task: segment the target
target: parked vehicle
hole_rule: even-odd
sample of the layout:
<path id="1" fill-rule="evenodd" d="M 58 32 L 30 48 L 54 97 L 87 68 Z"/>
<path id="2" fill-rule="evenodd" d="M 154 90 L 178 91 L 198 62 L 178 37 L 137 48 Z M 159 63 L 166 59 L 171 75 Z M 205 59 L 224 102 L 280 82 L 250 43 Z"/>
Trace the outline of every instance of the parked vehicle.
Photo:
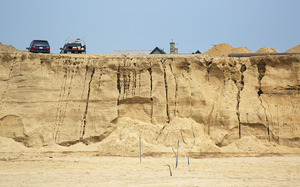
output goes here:
<path id="1" fill-rule="evenodd" d="M 28 48 L 26 48 L 29 52 L 38 53 L 50 53 L 50 46 L 47 40 L 33 40 L 30 44 Z"/>
<path id="2" fill-rule="evenodd" d="M 86 46 L 85 42 L 83 38 L 68 38 L 67 37 L 66 42 L 63 47 L 64 48 L 60 48 L 61 51 L 60 52 L 61 54 L 66 53 L 81 53 L 85 54 L 86 52 Z"/>

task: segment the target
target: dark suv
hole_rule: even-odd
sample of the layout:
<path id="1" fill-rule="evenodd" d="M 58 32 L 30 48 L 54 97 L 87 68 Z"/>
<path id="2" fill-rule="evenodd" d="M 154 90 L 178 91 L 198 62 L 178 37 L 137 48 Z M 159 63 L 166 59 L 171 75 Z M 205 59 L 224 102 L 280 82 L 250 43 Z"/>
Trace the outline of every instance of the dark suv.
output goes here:
<path id="1" fill-rule="evenodd" d="M 63 47 L 64 48 L 60 48 L 61 51 L 60 52 L 61 54 L 66 53 L 81 53 L 85 54 L 86 52 L 86 46 L 84 40 L 85 39 L 77 38 L 68 38 L 67 37 L 66 42 Z"/>
<path id="2" fill-rule="evenodd" d="M 48 42 L 49 41 L 43 40 L 33 40 L 30 44 L 28 48 L 26 48 L 29 52 L 38 53 L 50 53 L 50 46 Z"/>

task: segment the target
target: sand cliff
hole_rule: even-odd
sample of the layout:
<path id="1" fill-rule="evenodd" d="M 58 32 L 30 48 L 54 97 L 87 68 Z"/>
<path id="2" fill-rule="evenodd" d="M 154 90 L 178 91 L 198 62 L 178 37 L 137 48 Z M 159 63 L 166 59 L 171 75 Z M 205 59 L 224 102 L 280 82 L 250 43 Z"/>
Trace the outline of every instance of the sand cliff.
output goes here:
<path id="1" fill-rule="evenodd" d="M 212 57 L 205 55 L 53 55 L 34 54 L 23 52 L 0 52 L 0 103 L 0 136 L 20 142 L 29 147 L 43 147 L 52 145 L 71 146 L 83 144 L 90 145 L 96 145 L 100 153 L 115 155 L 129 155 L 137 150 L 139 137 L 141 135 L 145 153 L 163 152 L 171 147 L 176 147 L 177 139 L 181 140 L 189 151 L 217 152 L 228 149 L 232 152 L 239 141 L 261 141 L 277 146 L 300 147 L 300 56 L 273 56 L 242 58 Z"/>

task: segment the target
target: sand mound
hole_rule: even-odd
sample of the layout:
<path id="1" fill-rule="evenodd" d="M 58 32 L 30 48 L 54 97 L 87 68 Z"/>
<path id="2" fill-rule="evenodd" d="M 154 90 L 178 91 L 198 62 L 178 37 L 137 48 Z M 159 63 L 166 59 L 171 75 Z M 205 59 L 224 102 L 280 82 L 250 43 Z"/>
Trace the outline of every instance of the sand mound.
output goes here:
<path id="1" fill-rule="evenodd" d="M 8 45 L 2 44 L 0 41 L 0 51 L 20 51 L 18 50 L 14 47 L 12 45 Z"/>
<path id="2" fill-rule="evenodd" d="M 246 47 L 237 47 L 239 48 L 235 48 L 230 52 L 233 53 L 253 53 Z"/>
<path id="3" fill-rule="evenodd" d="M 284 146 L 279 145 L 273 142 L 270 142 L 266 140 L 260 140 L 258 139 L 254 136 L 245 136 L 240 139 L 232 143 L 225 147 L 222 147 L 221 150 L 224 153 L 256 153 L 260 154 L 271 153 L 299 153 L 299 148 L 295 148 Z"/>
<path id="4" fill-rule="evenodd" d="M 24 137 L 24 126 L 22 122 L 22 119 L 18 116 L 12 115 L 8 115 L 0 119 L 0 136 L 10 138 Z"/>
<path id="5" fill-rule="evenodd" d="M 134 120 L 127 118 L 121 118 L 117 124 L 117 128 L 105 139 L 102 142 L 98 143 L 100 155 L 122 155 L 131 156 L 139 154 L 139 137 L 141 137 L 142 147 L 142 153 L 163 153 L 165 152 L 172 153 L 172 148 L 176 149 L 178 140 L 181 141 L 186 151 L 199 152 L 199 151 L 208 152 L 214 152 L 219 151 L 218 147 L 214 144 L 212 140 L 205 134 L 203 129 L 203 125 L 196 122 L 190 119 L 182 118 L 175 118 L 171 123 L 164 126 L 160 125 L 155 125 Z"/>
<path id="6" fill-rule="evenodd" d="M 286 51 L 288 53 L 300 53 L 300 45 L 298 45 Z"/>
<path id="7" fill-rule="evenodd" d="M 227 146 L 222 148 L 222 152 L 243 153 L 243 152 L 245 153 L 249 152 L 250 153 L 265 153 L 270 152 L 270 148 L 264 144 L 254 136 L 245 136 L 240 139 L 232 143 Z"/>
<path id="8" fill-rule="evenodd" d="M 198 123 L 191 119 L 187 118 L 179 118 L 177 117 L 173 119 L 170 124 L 165 125 L 165 126 L 161 131 L 157 139 L 158 142 L 166 146 L 176 148 L 178 140 L 179 140 L 183 143 L 184 147 L 187 151 L 199 152 L 214 152 L 219 151 L 219 149 L 210 138 L 207 134 L 204 133 L 204 125 Z"/>
<path id="9" fill-rule="evenodd" d="M 241 47 L 235 48 L 230 45 L 225 43 L 221 43 L 221 44 L 216 45 L 208 51 L 203 54 L 217 56 L 228 56 L 228 54 L 233 53 L 253 53 L 246 47 Z"/>
<path id="10" fill-rule="evenodd" d="M 203 54 L 209 55 L 220 56 L 228 56 L 234 48 L 230 45 L 225 43 L 221 43 L 221 44 L 216 45 L 208 51 Z"/>
<path id="11" fill-rule="evenodd" d="M 276 49 L 267 47 L 263 47 L 261 48 L 254 53 L 279 53 Z"/>
<path id="12" fill-rule="evenodd" d="M 29 149 L 25 147 L 22 143 L 19 143 L 10 138 L 8 138 L 0 137 L 0 152 L 22 152 L 28 150 L 29 150 Z"/>
<path id="13" fill-rule="evenodd" d="M 100 155 L 116 155 L 135 156 L 139 154 L 139 137 L 141 137 L 142 151 L 143 153 L 160 152 L 169 152 L 172 150 L 167 148 L 162 145 L 158 145 L 156 142 L 157 135 L 162 126 L 158 125 L 154 125 L 150 123 L 146 123 L 134 120 L 127 118 L 122 118 L 118 120 L 118 123 L 114 125 L 116 125 L 116 129 L 106 138 L 98 144 L 99 148 Z"/>

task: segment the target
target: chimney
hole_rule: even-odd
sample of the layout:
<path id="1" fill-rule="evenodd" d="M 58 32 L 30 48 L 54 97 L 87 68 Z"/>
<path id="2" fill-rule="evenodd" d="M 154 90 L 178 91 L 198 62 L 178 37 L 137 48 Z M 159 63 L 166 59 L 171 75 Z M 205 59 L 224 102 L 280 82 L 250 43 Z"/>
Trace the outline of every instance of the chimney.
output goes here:
<path id="1" fill-rule="evenodd" d="M 170 42 L 170 54 L 178 54 L 178 48 L 175 48 L 175 42 Z"/>

